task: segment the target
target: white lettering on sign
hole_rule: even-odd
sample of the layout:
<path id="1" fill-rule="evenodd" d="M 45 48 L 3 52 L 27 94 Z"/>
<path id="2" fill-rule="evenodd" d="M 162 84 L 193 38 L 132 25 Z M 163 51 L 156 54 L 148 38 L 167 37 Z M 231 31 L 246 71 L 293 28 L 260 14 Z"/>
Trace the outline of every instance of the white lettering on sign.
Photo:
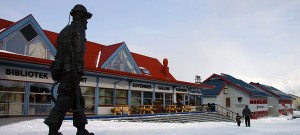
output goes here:
<path id="1" fill-rule="evenodd" d="M 152 89 L 152 85 L 144 84 L 132 83 L 132 87 L 139 88 L 141 88 Z"/>

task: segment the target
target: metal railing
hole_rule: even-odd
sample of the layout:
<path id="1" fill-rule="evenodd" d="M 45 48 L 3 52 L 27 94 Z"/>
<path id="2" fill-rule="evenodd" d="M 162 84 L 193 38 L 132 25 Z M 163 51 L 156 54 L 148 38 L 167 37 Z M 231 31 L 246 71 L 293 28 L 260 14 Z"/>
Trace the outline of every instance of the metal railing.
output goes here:
<path id="1" fill-rule="evenodd" d="M 216 109 L 219 114 L 223 114 L 222 115 L 232 119 L 235 120 L 235 119 L 237 115 L 238 114 L 222 106 L 215 104 L 217 105 L 215 105 L 217 109 Z"/>
<path id="2" fill-rule="evenodd" d="M 238 114 L 224 107 L 217 104 L 204 104 L 200 106 L 199 111 L 215 112 L 216 112 L 231 119 L 235 121 L 235 119 L 236 115 Z"/>

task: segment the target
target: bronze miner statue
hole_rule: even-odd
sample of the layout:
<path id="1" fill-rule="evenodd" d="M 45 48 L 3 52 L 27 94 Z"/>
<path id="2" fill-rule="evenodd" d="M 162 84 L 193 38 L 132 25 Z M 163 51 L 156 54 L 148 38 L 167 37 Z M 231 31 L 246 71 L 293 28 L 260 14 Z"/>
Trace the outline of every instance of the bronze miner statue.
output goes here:
<path id="1" fill-rule="evenodd" d="M 84 64 L 85 44 L 86 40 L 85 35 L 85 31 L 87 28 L 87 20 L 91 18 L 92 16 L 83 5 L 78 4 L 71 10 L 70 15 L 74 18 L 70 25 L 67 25 L 59 34 L 57 40 L 57 53 L 55 57 L 55 60 L 50 67 L 53 80 L 59 82 L 58 93 L 57 101 L 53 98 L 56 104 L 51 111 L 49 116 L 45 119 L 44 123 L 49 126 L 49 135 L 62 135 L 62 133 L 58 132 L 61 126 L 66 113 L 69 112 L 73 112 L 73 124 L 77 129 L 76 135 L 94 135 L 93 133 L 89 133 L 85 128 L 87 121 L 84 111 L 85 101 L 81 93 L 79 84 L 81 79 L 84 74 Z"/>

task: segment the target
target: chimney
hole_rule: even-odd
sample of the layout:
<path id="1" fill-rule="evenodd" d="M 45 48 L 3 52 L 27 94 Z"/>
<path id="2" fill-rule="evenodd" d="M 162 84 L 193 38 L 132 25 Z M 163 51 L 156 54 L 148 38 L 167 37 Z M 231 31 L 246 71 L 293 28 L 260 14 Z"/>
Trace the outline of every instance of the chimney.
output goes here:
<path id="1" fill-rule="evenodd" d="M 168 59 L 167 58 L 164 58 L 163 62 L 162 73 L 167 77 L 169 74 Z"/>

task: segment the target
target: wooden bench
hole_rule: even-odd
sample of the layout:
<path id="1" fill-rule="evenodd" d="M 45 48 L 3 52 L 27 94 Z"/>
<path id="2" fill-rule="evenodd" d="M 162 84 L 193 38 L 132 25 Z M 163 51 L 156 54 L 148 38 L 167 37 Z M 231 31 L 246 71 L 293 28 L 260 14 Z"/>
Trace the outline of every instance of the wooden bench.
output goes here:
<path id="1" fill-rule="evenodd" d="M 191 105 L 186 105 L 184 106 L 183 107 L 182 112 L 185 111 L 191 112 L 192 108 Z"/>
<path id="2" fill-rule="evenodd" d="M 115 115 L 118 113 L 121 115 L 125 114 L 123 113 L 126 112 L 126 114 L 130 115 L 132 110 L 132 109 L 129 108 L 128 105 L 116 105 L 115 107 L 111 109 L 111 112 Z"/>
<path id="3" fill-rule="evenodd" d="M 153 105 L 143 105 L 139 108 L 138 108 L 140 112 L 140 114 L 146 114 L 148 112 L 152 114 L 154 114 L 154 110 L 156 110 L 156 108 L 153 108 Z"/>
<path id="4" fill-rule="evenodd" d="M 117 105 L 115 107 L 111 109 L 111 112 L 115 115 L 118 113 L 120 113 L 121 116 L 123 114 L 122 107 L 123 106 Z"/>
<path id="5" fill-rule="evenodd" d="M 128 105 L 124 105 L 126 106 L 122 106 L 122 111 L 124 115 L 124 112 L 126 112 L 126 114 L 130 115 L 133 109 L 132 110 L 129 106 L 128 108 Z"/>
<path id="6" fill-rule="evenodd" d="M 191 105 L 184 105 L 180 108 L 176 108 L 178 112 L 179 111 L 182 112 L 186 111 L 191 112 L 192 108 Z"/>
<path id="7" fill-rule="evenodd" d="M 165 108 L 166 112 L 171 113 L 171 111 L 176 112 L 177 114 L 177 110 L 176 105 L 167 105 Z"/>

